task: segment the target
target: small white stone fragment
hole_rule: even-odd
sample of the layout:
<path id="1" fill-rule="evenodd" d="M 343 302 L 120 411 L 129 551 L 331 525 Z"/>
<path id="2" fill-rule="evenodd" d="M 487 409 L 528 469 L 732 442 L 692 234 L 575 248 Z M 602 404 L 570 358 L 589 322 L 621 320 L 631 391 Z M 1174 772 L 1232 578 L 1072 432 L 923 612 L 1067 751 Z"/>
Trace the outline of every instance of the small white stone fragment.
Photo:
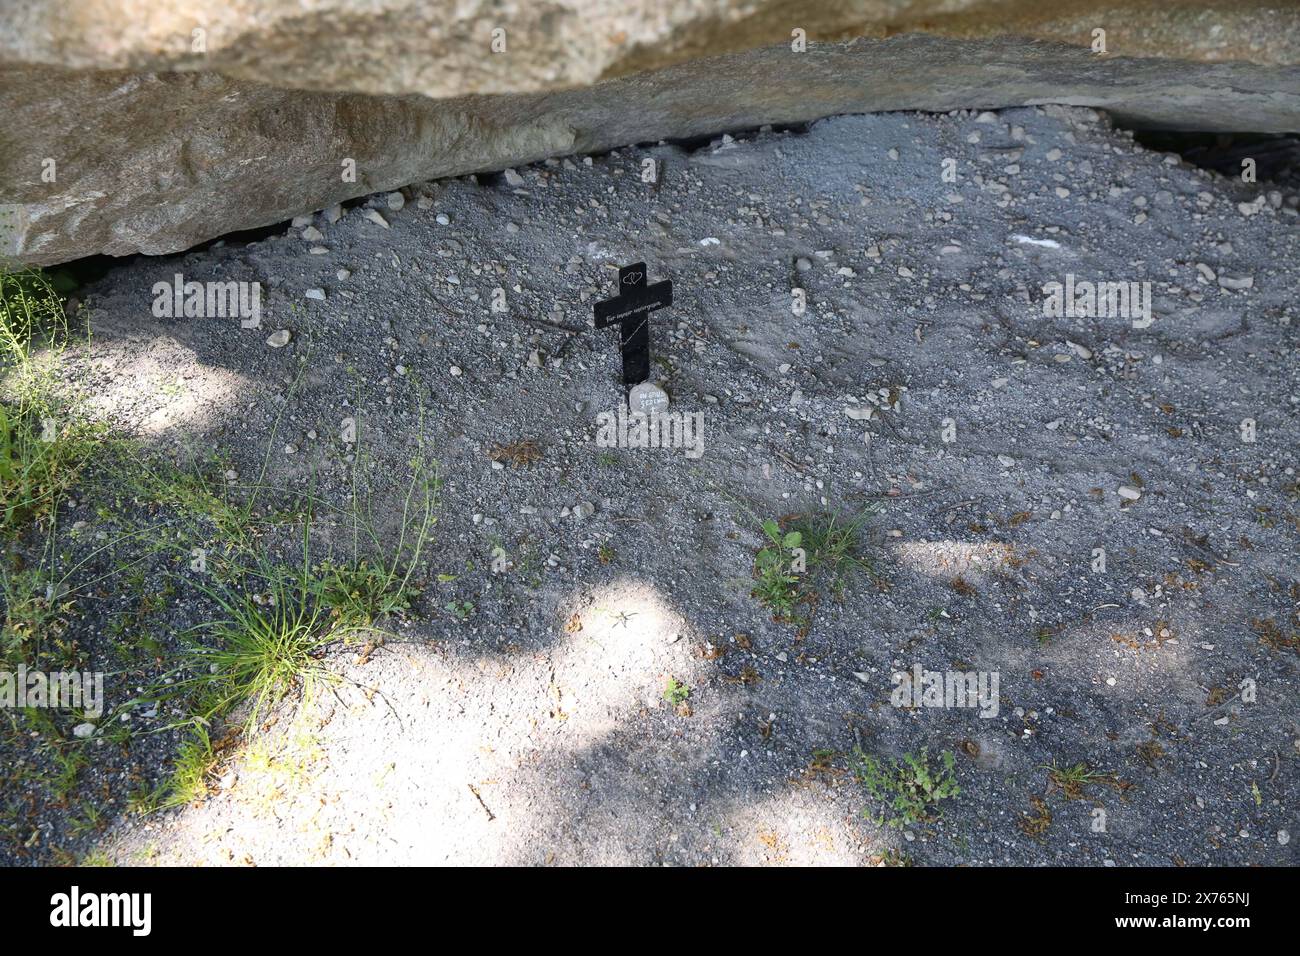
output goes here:
<path id="1" fill-rule="evenodd" d="M 326 297 L 325 290 L 318 288 L 312 288 L 305 291 L 306 298 L 319 301 L 325 301 Z"/>
<path id="2" fill-rule="evenodd" d="M 274 332 L 267 338 L 266 343 L 270 348 L 279 348 L 283 347 L 289 343 L 291 336 L 290 332 L 286 329 L 281 329 Z"/>
<path id="3" fill-rule="evenodd" d="M 367 210 L 364 217 L 368 220 L 386 229 L 390 228 L 388 221 L 377 210 L 371 209 Z"/>
<path id="4" fill-rule="evenodd" d="M 1045 248 L 1059 249 L 1060 245 L 1057 241 L 1050 239 L 1042 239 L 1020 234 L 1013 234 L 1010 238 L 1014 241 L 1021 244 L 1028 244 L 1038 246 Z"/>

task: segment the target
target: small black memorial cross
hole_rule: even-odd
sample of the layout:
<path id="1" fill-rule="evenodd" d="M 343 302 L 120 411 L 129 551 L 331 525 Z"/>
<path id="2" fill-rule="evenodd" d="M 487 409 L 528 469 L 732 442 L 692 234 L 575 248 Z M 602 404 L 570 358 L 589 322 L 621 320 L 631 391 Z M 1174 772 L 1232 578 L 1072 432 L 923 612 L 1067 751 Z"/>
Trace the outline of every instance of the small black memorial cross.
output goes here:
<path id="1" fill-rule="evenodd" d="M 647 380 L 650 373 L 649 312 L 672 305 L 672 284 L 669 279 L 649 285 L 646 280 L 646 263 L 637 263 L 619 268 L 619 292 L 615 297 L 595 303 L 595 321 L 597 328 L 605 328 L 616 322 L 621 322 L 621 347 L 624 387 L 631 387 Z"/>

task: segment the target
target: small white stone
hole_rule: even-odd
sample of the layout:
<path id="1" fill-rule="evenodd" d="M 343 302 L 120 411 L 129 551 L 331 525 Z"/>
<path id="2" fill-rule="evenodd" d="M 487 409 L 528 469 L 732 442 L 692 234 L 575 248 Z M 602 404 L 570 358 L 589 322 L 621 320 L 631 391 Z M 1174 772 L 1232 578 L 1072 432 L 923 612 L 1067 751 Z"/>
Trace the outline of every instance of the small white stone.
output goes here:
<path id="1" fill-rule="evenodd" d="M 306 298 L 321 301 L 325 301 L 326 297 L 325 290 L 318 288 L 307 289 L 305 294 Z"/>
<path id="2" fill-rule="evenodd" d="M 653 413 L 657 414 L 666 411 L 670 404 L 668 396 L 664 390 L 654 383 L 644 382 L 635 386 L 630 390 L 628 401 L 630 410 L 649 414 Z"/>
<path id="3" fill-rule="evenodd" d="M 514 168 L 508 168 L 504 170 L 504 176 L 508 185 L 513 188 L 518 188 L 524 186 L 525 182 L 522 176 Z"/>
<path id="4" fill-rule="evenodd" d="M 270 348 L 281 348 L 289 343 L 291 336 L 290 332 L 286 329 L 281 329 L 274 332 L 267 338 L 266 343 Z"/>
<path id="5" fill-rule="evenodd" d="M 396 211 L 401 210 L 405 204 L 405 198 L 402 193 L 398 191 L 388 193 L 386 197 L 386 203 L 389 210 Z"/>
<path id="6" fill-rule="evenodd" d="M 462 371 L 460 367 L 453 365 L 449 369 L 449 374 L 454 377 L 458 377 L 462 375 Z"/>
<path id="7" fill-rule="evenodd" d="M 309 241 L 318 241 L 323 240 L 324 236 L 322 232 L 314 226 L 308 226 L 301 233 L 303 239 Z"/>
<path id="8" fill-rule="evenodd" d="M 1142 494 L 1141 490 L 1129 485 L 1121 485 L 1118 489 L 1118 493 L 1120 497 L 1126 500 L 1135 501 L 1141 498 Z"/>
<path id="9" fill-rule="evenodd" d="M 390 228 L 388 221 L 377 210 L 371 209 L 366 211 L 364 218 L 386 229 Z"/>
<path id="10" fill-rule="evenodd" d="M 90 737 L 94 732 L 97 726 L 93 723 L 85 722 L 77 725 L 73 728 L 73 734 L 76 738 L 83 739 Z"/>

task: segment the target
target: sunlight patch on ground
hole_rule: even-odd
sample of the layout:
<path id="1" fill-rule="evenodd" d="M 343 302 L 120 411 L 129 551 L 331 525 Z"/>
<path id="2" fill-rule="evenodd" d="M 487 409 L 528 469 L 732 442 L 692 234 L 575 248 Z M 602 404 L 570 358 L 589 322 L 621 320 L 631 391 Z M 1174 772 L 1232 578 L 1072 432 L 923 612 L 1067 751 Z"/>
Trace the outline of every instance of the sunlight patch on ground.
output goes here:
<path id="1" fill-rule="evenodd" d="M 122 351 L 114 360 L 114 372 L 111 382 L 86 397 L 86 409 L 94 418 L 128 423 L 131 428 L 148 437 L 157 437 L 181 425 L 190 433 L 202 429 L 229 415 L 242 404 L 239 396 L 252 394 L 252 384 L 246 376 L 228 369 L 206 365 L 198 361 L 193 351 L 168 338 L 159 337 L 152 340 L 147 350 Z M 176 368 L 186 368 L 184 375 L 177 375 Z"/>
<path id="2" fill-rule="evenodd" d="M 969 542 L 953 540 L 935 541 L 912 541 L 900 542 L 891 549 L 900 564 L 930 576 L 968 575 L 978 577 L 1014 566 L 1017 560 L 1012 546 L 998 542 Z"/>
<path id="3" fill-rule="evenodd" d="M 510 786 L 511 781 L 552 762 L 567 766 L 584 749 L 597 748 L 650 707 L 659 707 L 668 675 L 693 681 L 697 665 L 682 617 L 654 587 L 626 577 L 593 590 L 557 628 L 554 645 L 542 652 L 480 654 L 448 643 L 387 645 L 358 667 L 355 649 L 340 656 L 346 679 L 320 692 L 279 730 L 263 732 L 216 773 L 214 793 L 201 804 L 137 821 L 105 842 L 104 850 L 122 862 L 237 864 L 492 863 L 513 860 L 528 843 L 537 814 L 564 815 L 566 798 L 545 788 Z"/>

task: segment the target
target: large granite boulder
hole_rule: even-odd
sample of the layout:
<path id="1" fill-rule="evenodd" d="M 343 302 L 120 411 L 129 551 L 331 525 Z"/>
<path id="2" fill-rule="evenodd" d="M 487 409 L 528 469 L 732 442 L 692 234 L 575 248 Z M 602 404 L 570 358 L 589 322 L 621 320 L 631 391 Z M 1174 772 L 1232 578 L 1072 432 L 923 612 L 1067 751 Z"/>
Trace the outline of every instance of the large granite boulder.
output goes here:
<path id="1" fill-rule="evenodd" d="M 908 109 L 992 108 L 1053 102 L 1102 107 L 1133 123 L 1210 130 L 1300 130 L 1300 11 L 1251 2 L 1069 4 L 1065 13 L 1021 0 L 783 0 L 556 0 L 548 3 L 475 0 L 250 0 L 171 3 L 155 0 L 13 0 L 0 13 L 0 252 L 27 263 L 52 264 L 91 254 L 169 253 L 231 231 L 267 225 L 349 198 L 430 178 L 497 169 L 551 156 L 850 112 Z"/>

